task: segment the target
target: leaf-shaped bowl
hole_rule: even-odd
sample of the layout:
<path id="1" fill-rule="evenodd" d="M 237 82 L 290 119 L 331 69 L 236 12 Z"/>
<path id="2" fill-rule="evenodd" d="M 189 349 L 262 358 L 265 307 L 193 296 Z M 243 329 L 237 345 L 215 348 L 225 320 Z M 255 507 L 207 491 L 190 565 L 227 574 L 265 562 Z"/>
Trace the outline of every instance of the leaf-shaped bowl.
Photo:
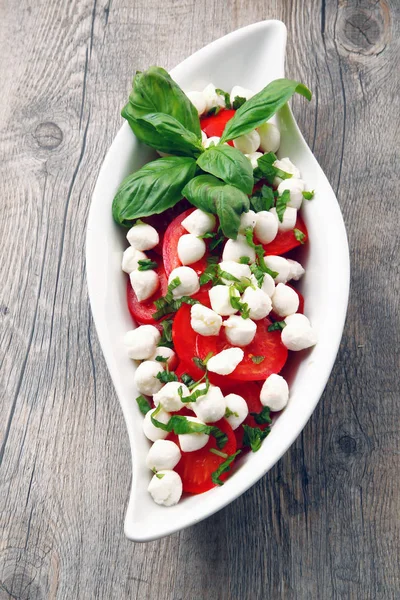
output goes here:
<path id="1" fill-rule="evenodd" d="M 138 394 L 133 383 L 134 363 L 127 358 L 123 342 L 124 333 L 134 326 L 126 304 L 126 276 L 121 270 L 121 257 L 126 244 L 124 233 L 112 220 L 111 207 L 114 195 L 121 180 L 154 157 L 154 152 L 138 143 L 127 123 L 122 126 L 109 151 L 100 172 L 92 200 L 88 222 L 87 241 L 87 274 L 90 302 L 99 339 L 126 421 L 132 452 L 132 486 L 125 522 L 125 534 L 134 541 L 147 541 L 159 538 L 198 522 L 224 507 L 248 489 L 274 465 L 302 431 L 321 396 L 333 366 L 341 338 L 347 308 L 349 284 L 349 259 L 346 233 L 338 202 L 330 185 L 299 131 L 290 109 L 287 105 L 276 117 L 281 133 L 280 156 L 289 156 L 300 169 L 304 180 L 316 193 L 312 202 L 304 202 L 303 214 L 309 231 L 310 243 L 302 251 L 301 259 L 307 270 L 300 287 L 305 299 L 305 312 L 318 332 L 319 342 L 311 351 L 295 353 L 285 374 L 290 384 L 290 401 L 285 410 L 276 418 L 270 434 L 258 452 L 247 454 L 224 485 L 197 496 L 185 497 L 175 506 L 167 508 L 156 505 L 146 490 L 152 473 L 144 466 L 149 443 L 142 432 L 142 417 L 134 400 Z M 286 29 L 282 22 L 272 20 L 257 23 L 236 31 L 208 45 L 184 61 L 171 72 L 172 77 L 185 89 L 200 90 L 210 82 L 223 89 L 230 90 L 235 84 L 258 91 L 272 80 L 284 76 Z"/>

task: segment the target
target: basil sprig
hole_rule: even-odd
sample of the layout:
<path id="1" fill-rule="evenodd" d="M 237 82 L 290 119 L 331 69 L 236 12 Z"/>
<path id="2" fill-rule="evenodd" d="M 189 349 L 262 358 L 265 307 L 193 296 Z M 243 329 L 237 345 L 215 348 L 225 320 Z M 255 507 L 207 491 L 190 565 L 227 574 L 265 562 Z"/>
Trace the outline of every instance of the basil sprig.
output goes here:
<path id="1" fill-rule="evenodd" d="M 249 200 L 247 195 L 236 187 L 224 183 L 212 175 L 200 175 L 190 180 L 183 190 L 183 195 L 188 199 L 191 204 L 204 211 L 218 215 L 221 229 L 225 236 L 233 239 L 237 238 L 238 231 L 240 223 L 240 215 L 249 210 Z"/>
<path id="2" fill-rule="evenodd" d="M 224 482 L 219 477 L 224 473 L 230 471 L 233 460 L 241 453 L 240 449 L 233 454 L 227 457 L 225 461 L 220 464 L 216 471 L 214 471 L 211 475 L 212 482 L 216 485 L 223 485 Z"/>
<path id="3" fill-rule="evenodd" d="M 156 410 L 151 415 L 151 421 L 154 426 L 168 432 L 173 432 L 177 435 L 196 433 L 204 433 L 208 435 L 212 435 L 215 437 L 218 448 L 222 449 L 228 441 L 227 435 L 221 430 L 218 427 L 206 425 L 188 420 L 185 416 L 177 415 L 173 415 L 166 424 L 163 423 L 155 418 L 162 407 L 160 403 Z"/>
<path id="4" fill-rule="evenodd" d="M 262 90 L 244 103 L 236 112 L 234 116 L 226 125 L 220 141 L 221 144 L 228 141 L 249 133 L 267 121 L 292 97 L 294 93 L 299 93 L 309 100 L 311 100 L 311 91 L 303 84 L 293 80 L 283 79 L 278 79 L 273 81 Z"/>
<path id="5" fill-rule="evenodd" d="M 198 157 L 204 150 L 201 140 L 192 132 L 187 129 L 175 118 L 170 115 L 162 113 L 152 113 L 138 118 L 131 126 L 134 132 L 141 141 L 154 148 L 160 151 L 176 155 L 191 156 Z"/>
<path id="6" fill-rule="evenodd" d="M 161 213 L 181 200 L 183 187 L 194 177 L 196 170 L 196 163 L 193 158 L 172 156 L 159 159 L 146 164 L 138 171 L 125 178 L 122 182 L 113 201 L 112 210 L 114 219 L 119 225 L 131 226 L 133 220 L 143 217 Z"/>
<path id="7" fill-rule="evenodd" d="M 228 145 L 217 145 L 209 148 L 197 159 L 197 163 L 202 170 L 213 175 L 228 184 L 237 187 L 246 194 L 251 194 L 254 184 L 253 170 L 250 162 L 247 157 L 238 150 Z"/>

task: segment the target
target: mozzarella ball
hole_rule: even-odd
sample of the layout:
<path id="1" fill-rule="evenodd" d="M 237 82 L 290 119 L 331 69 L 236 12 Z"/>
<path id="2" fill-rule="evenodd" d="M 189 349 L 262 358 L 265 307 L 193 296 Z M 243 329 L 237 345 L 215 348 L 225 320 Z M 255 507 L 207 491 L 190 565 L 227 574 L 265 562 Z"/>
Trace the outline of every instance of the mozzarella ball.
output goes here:
<path id="1" fill-rule="evenodd" d="M 239 263 L 232 261 L 222 261 L 219 265 L 221 271 L 223 271 L 235 277 L 242 282 L 247 279 L 250 279 L 251 275 L 250 267 L 248 265 Z M 233 282 L 221 276 L 221 279 L 225 285 L 230 285 L 235 282 Z"/>
<path id="2" fill-rule="evenodd" d="M 149 440 L 154 442 L 158 440 L 165 439 L 169 433 L 164 430 L 153 425 L 151 420 L 151 416 L 155 411 L 157 409 L 153 409 L 148 411 L 143 420 L 143 431 L 145 435 Z M 162 410 L 161 410 L 154 418 L 164 424 L 167 424 L 171 418 L 170 414 Z"/>
<path id="3" fill-rule="evenodd" d="M 252 210 L 250 210 L 241 214 L 240 220 L 239 231 L 241 233 L 245 233 L 245 230 L 249 228 L 254 229 L 256 222 L 256 213 Z"/>
<path id="4" fill-rule="evenodd" d="M 297 293 L 290 287 L 280 282 L 276 287 L 271 299 L 272 301 L 272 306 L 275 313 L 280 316 L 283 317 L 293 314 L 298 310 L 299 304 L 299 297 Z"/>
<path id="5" fill-rule="evenodd" d="M 263 406 L 267 406 L 273 411 L 280 411 L 286 406 L 289 398 L 289 390 L 287 382 L 282 376 L 276 374 L 272 374 L 265 380 L 260 393 L 260 400 Z"/>
<path id="6" fill-rule="evenodd" d="M 187 434 L 182 434 L 178 435 L 179 443 L 182 452 L 192 452 L 198 450 L 202 448 L 207 444 L 209 439 L 209 435 L 205 433 L 191 433 Z M 187 420 L 191 422 L 202 424 L 204 425 L 203 421 L 196 417 L 186 417 Z"/>
<path id="7" fill-rule="evenodd" d="M 260 137 L 257 131 L 255 130 L 247 134 L 241 136 L 233 140 L 234 147 L 236 148 L 244 154 L 250 154 L 257 151 L 260 145 Z"/>
<path id="8" fill-rule="evenodd" d="M 292 315 L 285 320 L 287 326 L 282 330 L 281 337 L 282 342 L 289 350 L 298 351 L 311 347 L 317 343 L 317 337 L 309 322 L 304 321 L 307 318 L 302 315 L 303 318 L 290 321 L 293 317 L 297 317 L 297 315 Z"/>
<path id="9" fill-rule="evenodd" d="M 125 273 L 129 274 L 135 270 L 138 269 L 139 265 L 138 261 L 147 259 L 147 256 L 143 252 L 136 250 L 131 246 L 124 251 L 122 261 L 122 269 Z"/>
<path id="10" fill-rule="evenodd" d="M 254 92 L 248 89 L 244 88 L 240 86 L 234 86 L 231 91 L 230 97 L 230 101 L 232 105 L 236 97 L 245 98 L 247 102 L 254 94 Z"/>
<path id="11" fill-rule="evenodd" d="M 305 271 L 303 267 L 300 263 L 296 261 L 291 259 L 287 259 L 288 264 L 289 263 L 290 267 L 289 280 L 293 279 L 293 280 L 297 281 L 304 275 Z"/>
<path id="12" fill-rule="evenodd" d="M 249 258 L 252 264 L 255 260 L 255 251 L 247 242 L 246 237 L 238 233 L 237 240 L 228 239 L 224 247 L 222 258 L 223 261 L 229 261 L 240 262 L 240 258 L 245 256 Z"/>
<path id="13" fill-rule="evenodd" d="M 164 371 L 162 364 L 156 361 L 143 361 L 137 368 L 134 375 L 134 382 L 139 392 L 145 395 L 152 395 L 157 393 L 164 385 L 156 376 Z"/>
<path id="14" fill-rule="evenodd" d="M 301 207 L 303 201 L 303 197 L 302 193 L 305 188 L 305 182 L 299 179 L 293 177 L 285 180 L 282 180 L 277 189 L 279 195 L 282 195 L 284 191 L 289 190 L 290 194 L 290 200 L 287 206 L 297 209 Z"/>
<path id="15" fill-rule="evenodd" d="M 185 397 L 189 396 L 190 392 L 185 384 L 176 381 L 172 381 L 165 384 L 158 392 L 153 395 L 153 400 L 156 407 L 160 403 L 165 411 L 176 412 L 182 409 L 186 405 L 181 400 L 179 390 L 181 390 L 181 394 Z"/>
<path id="16" fill-rule="evenodd" d="M 130 273 L 130 279 L 131 285 L 139 302 L 145 301 L 149 298 L 156 292 L 160 285 L 160 281 L 157 272 L 153 270 L 149 270 L 143 271 L 136 270 Z"/>
<path id="17" fill-rule="evenodd" d="M 267 273 L 265 273 L 263 279 L 262 284 L 260 289 L 270 297 L 272 297 L 273 294 L 275 289 L 275 282 L 273 278 Z M 257 280 L 253 274 L 251 277 L 252 284 L 253 283 L 256 287 L 260 287 Z"/>
<path id="18" fill-rule="evenodd" d="M 256 324 L 250 319 L 244 319 L 240 316 L 236 315 L 231 315 L 224 323 L 226 337 L 232 345 L 243 347 L 249 344 L 253 341 L 257 328 Z"/>
<path id="19" fill-rule="evenodd" d="M 257 168 L 258 166 L 258 160 L 264 154 L 261 152 L 252 152 L 244 155 L 250 160 L 253 170 Z"/>
<path id="20" fill-rule="evenodd" d="M 194 403 L 192 403 L 192 408 L 198 418 L 207 423 L 213 423 L 218 421 L 224 416 L 226 407 L 225 400 L 220 388 L 216 386 L 210 385 L 206 394 L 198 397 Z M 194 389 L 205 389 L 206 385 L 205 384 L 201 384 Z"/>
<path id="21" fill-rule="evenodd" d="M 206 148 L 206 149 L 213 146 L 217 146 L 219 143 L 221 138 L 217 136 L 212 136 L 206 139 L 203 143 L 204 148 Z"/>
<path id="22" fill-rule="evenodd" d="M 271 300 L 269 296 L 259 288 L 248 287 L 243 294 L 241 300 L 243 303 L 247 304 L 250 310 L 250 318 L 255 320 L 259 320 L 264 318 L 271 312 L 272 306 Z"/>
<path id="23" fill-rule="evenodd" d="M 278 226 L 279 224 L 277 216 L 268 211 L 259 211 L 256 216 L 255 234 L 258 240 L 263 244 L 268 244 L 274 240 L 278 232 Z"/>
<path id="24" fill-rule="evenodd" d="M 218 336 L 222 323 L 222 317 L 213 310 L 212 310 L 207 307 L 200 304 L 196 304 L 191 307 L 191 328 L 197 333 L 204 336 Z"/>
<path id="25" fill-rule="evenodd" d="M 196 91 L 191 91 L 186 93 L 186 95 L 190 101 L 195 107 L 200 117 L 206 110 L 206 101 L 202 92 Z"/>
<path id="26" fill-rule="evenodd" d="M 274 162 L 273 165 L 277 168 L 287 173 L 291 174 L 294 178 L 299 179 L 301 178 L 301 174 L 299 170 L 291 161 L 288 157 L 284 157 L 286 158 L 279 159 Z M 281 181 L 279 177 L 278 179 Z"/>
<path id="27" fill-rule="evenodd" d="M 232 393 L 225 396 L 226 407 L 230 412 L 229 416 L 224 416 L 232 428 L 233 430 L 237 429 L 240 425 L 246 418 L 248 414 L 248 406 L 244 398 L 236 394 Z"/>
<path id="28" fill-rule="evenodd" d="M 199 209 L 196 209 L 183 220 L 181 224 L 183 228 L 187 230 L 190 233 L 196 236 L 201 236 L 205 234 L 214 230 L 216 225 L 216 219 L 214 215 L 205 212 Z"/>
<path id="29" fill-rule="evenodd" d="M 204 89 L 202 93 L 206 104 L 206 112 L 209 112 L 212 108 L 217 107 L 225 107 L 225 102 L 224 97 L 216 93 L 216 89 L 214 85 L 210 82 Z"/>
<path id="30" fill-rule="evenodd" d="M 170 284 L 175 278 L 179 278 L 180 282 L 181 282 L 179 286 L 173 290 L 173 296 L 176 300 L 186 295 L 190 296 L 198 292 L 200 288 L 198 275 L 194 270 L 186 266 L 181 266 L 183 267 L 178 267 L 171 272 L 168 279 L 168 284 Z"/>
<path id="31" fill-rule="evenodd" d="M 280 145 L 280 138 L 281 140 L 280 132 L 277 126 L 272 123 L 266 122 L 257 129 L 260 137 L 260 147 L 263 152 L 276 152 Z"/>
<path id="32" fill-rule="evenodd" d="M 270 209 L 270 213 L 276 216 L 278 223 L 278 231 L 283 232 L 293 230 L 296 224 L 297 216 L 297 209 L 287 206 L 285 210 L 282 219 L 282 223 L 278 218 L 275 206 Z"/>
<path id="33" fill-rule="evenodd" d="M 162 470 L 153 476 L 148 487 L 148 491 L 156 503 L 167 507 L 175 505 L 178 503 L 181 497 L 183 487 L 181 478 L 178 473 L 172 470 Z"/>
<path id="34" fill-rule="evenodd" d="M 308 318 L 303 314 L 300 313 L 296 313 L 285 317 L 285 321 L 286 325 L 293 325 L 307 327 L 311 327 L 311 324 Z"/>
<path id="35" fill-rule="evenodd" d="M 240 295 L 238 291 L 235 288 L 232 294 L 230 291 L 230 286 L 220 285 L 212 287 L 209 291 L 209 297 L 212 309 L 219 315 L 226 316 L 232 315 L 236 313 L 237 309 L 233 308 L 231 304 L 230 297 L 230 293 L 239 299 Z"/>
<path id="36" fill-rule="evenodd" d="M 181 452 L 177 444 L 168 440 L 160 440 L 155 440 L 148 453 L 146 459 L 146 465 L 149 469 L 158 471 L 161 470 L 172 470 L 178 463 L 181 457 Z"/>
<path id="37" fill-rule="evenodd" d="M 156 350 L 157 345 L 161 339 L 161 335 L 157 328 L 152 325 L 142 325 L 133 330 L 127 332 L 124 337 L 124 344 L 126 345 L 129 358 L 137 360 L 145 360 L 150 358 Z"/>
<path id="38" fill-rule="evenodd" d="M 179 238 L 177 248 L 178 256 L 180 260 L 183 265 L 189 265 L 194 263 L 201 259 L 204 255 L 206 251 L 206 246 L 204 240 L 192 234 L 184 234 Z"/>
<path id="39" fill-rule="evenodd" d="M 165 362 L 158 361 L 163 365 L 167 365 L 169 370 L 172 371 L 176 368 L 177 364 L 177 356 L 175 352 L 170 348 L 163 346 L 159 346 L 149 358 L 150 360 L 155 361 L 159 357 L 165 359 Z"/>
<path id="40" fill-rule="evenodd" d="M 285 283 L 288 281 L 290 272 L 290 265 L 288 262 L 288 260 L 282 257 L 273 255 L 269 255 L 264 257 L 264 261 L 268 268 L 273 271 L 278 273 L 277 277 L 274 280 L 276 284 L 281 283 Z"/>
<path id="41" fill-rule="evenodd" d="M 156 229 L 150 225 L 145 223 L 138 223 L 131 228 L 128 232 L 126 236 L 131 246 L 140 251 L 144 251 L 149 250 L 155 247 L 159 242 L 159 237 L 158 233 Z"/>
<path id="42" fill-rule="evenodd" d="M 242 349 L 233 347 L 222 351 L 209 359 L 207 363 L 207 367 L 208 371 L 216 373 L 222 375 L 227 375 L 233 372 L 238 365 L 244 358 L 244 353 Z"/>

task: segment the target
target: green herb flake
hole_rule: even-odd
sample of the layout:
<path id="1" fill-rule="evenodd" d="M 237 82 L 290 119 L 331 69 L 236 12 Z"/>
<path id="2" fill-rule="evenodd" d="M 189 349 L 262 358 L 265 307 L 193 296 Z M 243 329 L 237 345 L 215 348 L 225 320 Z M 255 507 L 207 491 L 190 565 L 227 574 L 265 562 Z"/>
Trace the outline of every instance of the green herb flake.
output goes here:
<path id="1" fill-rule="evenodd" d="M 212 107 L 208 112 L 207 115 L 211 116 L 214 115 L 214 116 L 218 115 L 222 108 L 221 106 L 214 106 L 216 107 Z"/>
<path id="2" fill-rule="evenodd" d="M 222 458 L 228 458 L 229 455 L 214 448 L 211 448 L 209 449 L 210 453 L 211 453 Z"/>
<path id="3" fill-rule="evenodd" d="M 158 310 L 152 315 L 155 320 L 158 320 L 167 315 L 177 312 L 182 305 L 186 303 L 186 304 L 193 305 L 199 303 L 199 301 L 189 296 L 184 296 L 178 299 L 174 299 L 173 294 L 173 290 L 177 288 L 181 283 L 180 279 L 177 277 L 168 285 L 168 289 L 166 295 L 153 302 Z"/>
<path id="4" fill-rule="evenodd" d="M 136 399 L 140 412 L 144 415 L 146 415 L 149 410 L 151 410 L 151 406 L 149 400 L 142 395 L 141 395 L 136 398 Z"/>
<path id="5" fill-rule="evenodd" d="M 277 321 L 268 326 L 267 330 L 270 332 L 275 331 L 282 331 L 286 325 L 286 324 L 284 320 L 282 321 Z"/>
<path id="6" fill-rule="evenodd" d="M 239 109 L 243 104 L 247 101 L 245 97 L 237 96 L 236 95 L 232 104 L 232 108 L 235 110 Z"/>
<path id="7" fill-rule="evenodd" d="M 242 256 L 241 258 L 240 256 L 239 263 L 241 264 L 245 264 L 249 265 L 250 263 L 250 258 L 247 256 Z"/>
<path id="8" fill-rule="evenodd" d="M 302 194 L 304 199 L 308 200 L 312 200 L 315 194 L 315 192 L 313 191 L 303 191 Z"/>
<path id="9" fill-rule="evenodd" d="M 144 271 L 156 269 L 158 266 L 157 262 L 153 261 L 149 259 L 138 260 L 138 271 Z"/>
<path id="10" fill-rule="evenodd" d="M 229 109 L 231 108 L 230 95 L 230 94 L 219 88 L 216 88 L 215 92 L 219 95 L 223 97 L 224 99 L 225 104 L 225 108 Z"/>
<path id="11" fill-rule="evenodd" d="M 267 186 L 268 185 L 263 185 L 261 189 L 256 191 L 250 198 L 250 202 L 251 206 L 255 212 L 265 211 L 269 211 L 274 205 L 274 192 L 272 188 Z"/>
<path id="12" fill-rule="evenodd" d="M 182 402 L 186 404 L 187 403 L 191 403 L 195 402 L 198 398 L 207 394 L 209 390 L 210 385 L 207 379 L 206 384 L 204 389 L 196 389 L 188 396 L 183 397 L 183 393 L 182 388 L 178 388 L 178 394 Z"/>
<path id="13" fill-rule="evenodd" d="M 194 379 L 189 375 L 187 373 L 183 373 L 181 376 L 181 379 L 184 384 L 188 387 L 189 387 L 196 383 Z"/>
<path id="14" fill-rule="evenodd" d="M 253 231 L 251 227 L 247 227 L 245 231 L 245 235 L 248 245 L 252 247 L 255 251 L 257 257 L 258 265 L 250 264 L 250 269 L 256 278 L 260 288 L 262 286 L 260 271 L 268 274 L 275 279 L 278 275 L 278 272 L 273 271 L 267 267 L 264 258 L 264 251 L 263 246 L 259 244 L 255 244 L 253 238 Z"/>
<path id="15" fill-rule="evenodd" d="M 172 327 L 173 321 L 170 319 L 166 319 L 161 322 L 162 330 L 161 338 L 157 346 L 161 346 L 171 348 L 173 347 L 172 338 Z"/>
<path id="16" fill-rule="evenodd" d="M 244 430 L 243 445 L 251 448 L 252 452 L 257 452 L 261 447 L 262 441 L 267 437 L 271 430 L 268 428 L 262 430 L 257 427 L 251 427 L 247 425 L 242 425 Z"/>
<path id="17" fill-rule="evenodd" d="M 222 474 L 231 471 L 231 465 L 235 459 L 241 451 L 240 449 L 232 455 L 228 456 L 225 461 L 221 463 L 217 470 L 212 473 L 211 476 L 212 482 L 216 485 L 223 485 L 223 481 L 219 478 Z"/>
<path id="18" fill-rule="evenodd" d="M 231 285 L 229 288 L 229 298 L 231 306 L 236 310 L 239 311 L 243 319 L 249 318 L 250 314 L 250 310 L 247 303 L 242 303 L 235 293 L 237 290 L 235 285 Z"/>
<path id="19" fill-rule="evenodd" d="M 177 435 L 192 433 L 204 433 L 208 435 L 211 435 L 215 438 L 218 448 L 221 449 L 225 446 L 228 440 L 228 436 L 221 430 L 218 427 L 190 421 L 184 416 L 175 414 L 171 416 L 167 424 L 163 423 L 155 418 L 162 408 L 160 403 L 157 408 L 151 413 L 151 421 L 154 426 L 168 432 L 173 432 Z"/>
<path id="20" fill-rule="evenodd" d="M 162 479 L 165 475 L 166 474 L 160 473 L 155 473 L 155 474 L 158 479 Z"/>
<path id="21" fill-rule="evenodd" d="M 174 382 L 178 381 L 178 379 L 177 375 L 173 372 L 167 370 L 165 371 L 159 372 L 156 376 L 157 379 L 164 384 L 170 382 Z"/>
<path id="22" fill-rule="evenodd" d="M 236 412 L 230 410 L 227 406 L 225 412 L 224 417 L 227 418 L 231 416 L 233 416 L 237 418 L 239 417 L 239 414 Z"/>
<path id="23" fill-rule="evenodd" d="M 265 356 L 258 355 L 251 355 L 251 359 L 254 364 L 260 364 L 265 360 Z"/>
<path id="24" fill-rule="evenodd" d="M 298 241 L 302 244 L 306 243 L 305 242 L 306 237 L 304 233 L 300 230 L 296 228 L 293 231 L 295 238 Z"/>
<path id="25" fill-rule="evenodd" d="M 290 201 L 290 192 L 289 190 L 285 190 L 277 199 L 276 204 L 276 212 L 279 220 L 282 224 L 284 215 L 287 205 Z"/>
<path id="26" fill-rule="evenodd" d="M 249 414 L 253 417 L 257 424 L 261 425 L 262 424 L 266 424 L 270 425 L 272 423 L 272 419 L 270 417 L 270 409 L 268 406 L 264 406 L 261 412 L 260 413 L 252 412 Z"/>

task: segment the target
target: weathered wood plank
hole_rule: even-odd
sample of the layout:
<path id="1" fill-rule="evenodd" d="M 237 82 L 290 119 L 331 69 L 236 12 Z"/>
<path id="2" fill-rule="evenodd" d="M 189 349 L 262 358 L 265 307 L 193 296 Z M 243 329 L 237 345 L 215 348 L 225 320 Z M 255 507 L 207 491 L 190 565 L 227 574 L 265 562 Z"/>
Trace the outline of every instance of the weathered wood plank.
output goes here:
<path id="1" fill-rule="evenodd" d="M 399 407 L 398 360 L 399 264 L 397 178 L 399 93 L 398 50 L 400 6 L 395 1 L 281 2 L 138 0 L 82 0 L 29 3 L 0 3 L 1 74 L 0 125 L 3 216 L 0 223 L 2 279 L 0 295 L 2 472 L 0 570 L 0 599 L 80 598 L 230 599 L 257 598 L 398 598 L 400 594 L 399 565 Z M 311 107 L 295 100 L 294 109 L 304 134 L 338 194 L 349 233 L 353 275 L 349 313 L 339 356 L 323 399 L 304 432 L 275 468 L 249 492 L 223 511 L 191 529 L 146 545 L 134 545 L 123 537 L 122 522 L 130 481 L 130 457 L 125 427 L 94 330 L 87 299 L 83 251 L 87 213 L 99 166 L 121 123 L 119 115 L 134 70 L 158 63 L 169 68 L 208 42 L 236 28 L 264 18 L 282 18 L 289 28 L 287 73 L 307 82 L 316 93 Z"/>

